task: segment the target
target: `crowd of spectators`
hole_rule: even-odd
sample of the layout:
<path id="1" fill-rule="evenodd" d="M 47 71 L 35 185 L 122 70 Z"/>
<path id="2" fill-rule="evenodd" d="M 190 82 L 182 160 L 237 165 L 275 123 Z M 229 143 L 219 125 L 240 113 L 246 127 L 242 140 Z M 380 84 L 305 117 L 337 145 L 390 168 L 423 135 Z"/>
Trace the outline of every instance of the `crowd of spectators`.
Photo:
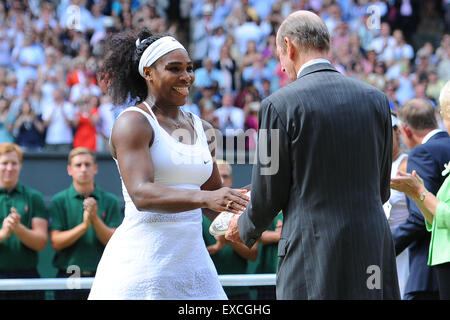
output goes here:
<path id="1" fill-rule="evenodd" d="M 323 18 L 331 33 L 332 47 L 328 59 L 342 73 L 369 83 L 386 93 L 394 110 L 411 98 L 428 98 L 435 106 L 441 88 L 450 77 L 450 3 L 444 0 L 264 0 L 178 0 L 0 0 L 0 142 L 14 141 L 27 151 L 69 151 L 72 147 L 85 146 L 94 151 L 107 151 L 106 143 L 115 118 L 124 106 L 114 106 L 96 77 L 96 69 L 102 62 L 102 45 L 109 34 L 123 30 L 147 28 L 154 33 L 173 34 L 187 47 L 194 62 L 196 79 L 186 109 L 197 114 L 212 124 L 226 136 L 229 128 L 246 130 L 257 128 L 257 115 L 261 100 L 288 82 L 277 59 L 275 34 L 280 23 L 291 11 L 302 9 L 314 11 Z M 245 145 L 254 149 L 254 140 Z"/>

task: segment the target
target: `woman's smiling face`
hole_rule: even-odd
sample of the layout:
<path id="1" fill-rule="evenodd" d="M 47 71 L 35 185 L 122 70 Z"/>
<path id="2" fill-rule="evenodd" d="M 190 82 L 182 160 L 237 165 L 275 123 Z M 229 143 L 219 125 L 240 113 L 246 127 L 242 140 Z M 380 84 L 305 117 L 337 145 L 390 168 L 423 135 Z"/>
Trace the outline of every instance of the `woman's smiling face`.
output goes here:
<path id="1" fill-rule="evenodd" d="M 150 89 L 159 105 L 178 106 L 184 105 L 189 94 L 189 89 L 193 83 L 195 78 L 194 75 L 193 64 L 186 51 L 182 49 L 177 49 L 160 58 L 154 65 L 147 70 L 144 71 L 150 72 Z"/>

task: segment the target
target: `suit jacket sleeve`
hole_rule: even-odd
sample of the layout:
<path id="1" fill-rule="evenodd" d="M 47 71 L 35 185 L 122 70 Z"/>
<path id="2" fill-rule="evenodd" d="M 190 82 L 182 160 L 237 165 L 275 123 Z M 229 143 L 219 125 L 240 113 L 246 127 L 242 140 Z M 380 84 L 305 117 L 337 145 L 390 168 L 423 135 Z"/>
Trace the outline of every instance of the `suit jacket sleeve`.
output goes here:
<path id="1" fill-rule="evenodd" d="M 244 243 L 249 247 L 253 245 L 264 231 L 268 228 L 274 218 L 287 204 L 289 197 L 291 182 L 292 170 L 290 146 L 290 138 L 287 132 L 286 127 L 276 109 L 268 100 L 264 100 L 259 113 L 259 125 L 257 159 L 252 172 L 251 200 L 246 210 L 240 217 L 238 221 L 240 236 Z"/>
<path id="2" fill-rule="evenodd" d="M 392 128 L 392 124 L 390 115 L 390 111 L 388 115 L 384 130 L 385 130 L 385 142 L 384 147 L 381 167 L 380 188 L 381 201 L 384 203 L 388 201 L 390 197 L 390 183 L 392 163 L 392 152 L 393 147 Z M 386 109 L 390 110 L 389 103 L 386 96 L 385 101 Z"/>
<path id="3" fill-rule="evenodd" d="M 403 223 L 395 230 L 394 229 L 393 237 L 395 244 L 396 255 L 401 253 L 405 249 L 413 242 L 427 236 L 427 231 L 424 218 L 419 208 L 411 198 L 407 197 L 406 201 L 409 213 L 407 220 Z M 430 154 L 424 149 L 419 149 L 419 151 L 415 150 L 411 152 L 410 156 L 408 157 L 407 172 L 411 173 L 414 169 L 424 181 L 425 187 L 429 190 L 433 190 L 433 180 L 432 182 L 433 170 L 435 167 L 434 162 Z"/>

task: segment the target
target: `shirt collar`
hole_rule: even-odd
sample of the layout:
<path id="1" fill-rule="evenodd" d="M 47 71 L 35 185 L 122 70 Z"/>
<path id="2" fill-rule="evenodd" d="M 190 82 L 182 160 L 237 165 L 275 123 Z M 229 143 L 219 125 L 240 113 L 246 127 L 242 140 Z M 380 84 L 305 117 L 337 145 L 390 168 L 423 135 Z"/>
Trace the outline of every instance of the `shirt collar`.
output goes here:
<path id="1" fill-rule="evenodd" d="M 16 192 L 18 193 L 22 193 L 23 189 L 21 182 L 17 183 L 15 187 L 14 187 L 10 190 L 9 190 L 6 188 L 0 188 L 0 193 L 7 193 L 11 194 Z"/>
<path id="2" fill-rule="evenodd" d="M 431 131 L 426 135 L 425 136 L 422 141 L 422 144 L 424 144 L 430 140 L 428 139 L 430 139 L 435 135 L 440 132 L 443 132 L 443 130 L 439 129 L 435 129 Z"/>
<path id="3" fill-rule="evenodd" d="M 305 68 L 315 64 L 322 63 L 326 63 L 331 64 L 329 60 L 322 58 L 316 58 L 318 59 L 314 59 L 310 60 L 303 64 L 297 74 L 297 78 L 299 78 L 300 74 Z"/>
<path id="4" fill-rule="evenodd" d="M 71 198 L 84 199 L 88 197 L 94 197 L 97 201 L 99 198 L 98 189 L 96 185 L 94 183 L 94 189 L 92 193 L 87 196 L 87 197 L 82 194 L 78 193 L 74 187 L 73 182 L 71 186 L 69 189 L 69 194 Z"/>

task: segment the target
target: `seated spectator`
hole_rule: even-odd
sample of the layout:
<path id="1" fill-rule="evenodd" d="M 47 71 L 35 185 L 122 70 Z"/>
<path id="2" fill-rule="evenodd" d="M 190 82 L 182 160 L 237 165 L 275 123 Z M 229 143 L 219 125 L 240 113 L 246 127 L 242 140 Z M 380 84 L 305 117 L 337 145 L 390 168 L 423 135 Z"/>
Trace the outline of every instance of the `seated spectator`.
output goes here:
<path id="1" fill-rule="evenodd" d="M 442 79 L 440 79 L 436 70 L 432 70 L 428 75 L 428 82 L 426 90 L 426 95 L 436 103 L 438 102 L 440 93 L 446 82 Z"/>
<path id="2" fill-rule="evenodd" d="M 11 42 L 9 38 L 7 36 L 7 29 L 5 25 L 0 25 L 0 67 L 6 67 L 10 66 L 12 60 L 11 53 Z"/>
<path id="3" fill-rule="evenodd" d="M 388 69 L 394 65 L 402 65 L 406 63 L 410 63 L 410 62 L 414 57 L 414 50 L 412 46 L 405 42 L 402 30 L 396 29 L 393 33 L 393 37 L 397 43 L 391 47 L 387 48 L 385 54 L 386 58 L 386 62 Z"/>
<path id="4" fill-rule="evenodd" d="M 252 82 L 254 86 L 258 89 L 260 95 L 263 91 L 262 84 L 263 79 L 269 79 L 272 77 L 272 73 L 270 69 L 265 65 L 262 56 L 258 57 L 251 65 L 244 68 L 242 72 L 242 80 L 248 82 Z"/>
<path id="5" fill-rule="evenodd" d="M 250 101 L 246 103 L 243 110 L 245 115 L 245 122 L 244 124 L 246 133 L 248 133 L 248 140 L 246 143 L 246 149 L 251 150 L 255 150 L 257 145 L 258 120 L 258 114 L 260 107 L 260 101 Z"/>
<path id="6" fill-rule="evenodd" d="M 241 54 L 244 55 L 247 50 L 247 43 L 251 40 L 255 41 L 256 45 L 259 46 L 263 38 L 263 32 L 259 25 L 253 20 L 251 16 L 247 13 L 246 20 L 242 25 L 237 26 L 234 30 L 234 37 L 236 38 Z"/>
<path id="7" fill-rule="evenodd" d="M 73 138 L 72 123 L 74 116 L 74 107 L 70 102 L 66 101 L 64 89 L 60 88 L 56 88 L 54 91 L 54 102 L 51 104 L 43 106 L 42 114 L 42 118 L 46 127 L 45 146 L 46 151 L 52 151 L 69 152 L 72 146 Z"/>
<path id="8" fill-rule="evenodd" d="M 214 10 L 213 5 L 209 3 L 205 3 L 202 9 L 202 14 L 200 18 L 195 20 L 193 27 L 192 34 L 192 40 L 195 45 L 193 49 L 192 58 L 194 62 L 194 66 L 197 67 L 202 61 L 203 67 L 205 62 L 204 60 L 208 55 L 208 46 L 210 38 L 213 33 L 214 27 L 212 20 L 212 14 Z"/>
<path id="9" fill-rule="evenodd" d="M 255 40 L 249 40 L 247 43 L 247 48 L 245 53 L 242 58 L 240 65 L 240 72 L 242 73 L 245 68 L 252 65 L 254 61 L 261 59 L 263 57 L 261 52 L 258 51 L 257 45 Z"/>
<path id="10" fill-rule="evenodd" d="M 220 53 L 221 47 L 225 44 L 226 38 L 225 29 L 220 25 L 215 27 L 211 36 L 209 37 L 208 42 L 208 55 L 209 57 L 213 62 L 215 65 L 219 60 Z"/>
<path id="11" fill-rule="evenodd" d="M 56 252 L 53 261 L 54 267 L 58 269 L 57 278 L 69 278 L 73 273 L 81 277 L 91 277 L 95 276 L 96 269 L 105 247 L 115 230 L 121 223 L 123 218 L 120 209 L 118 200 L 116 196 L 99 188 L 95 183 L 95 179 L 98 169 L 94 153 L 87 148 L 75 148 L 69 153 L 67 171 L 68 175 L 72 177 L 73 182 L 70 187 L 58 193 L 50 201 L 50 215 L 51 219 L 50 230 L 51 244 Z M 81 299 L 86 300 L 90 290 L 56 290 L 54 299 L 61 300 Z M 74 265 L 78 269 L 71 269 Z"/>
<path id="12" fill-rule="evenodd" d="M 17 278 L 40 278 L 37 268 L 38 262 L 38 251 L 44 250 L 47 243 L 48 213 L 41 193 L 20 183 L 19 177 L 22 166 L 23 153 L 20 147 L 11 143 L 1 143 L 0 148 L 0 199 L 2 206 L 0 213 L 0 279 Z M 44 292 L 38 291 L 20 290 L 22 291 L 0 291 L 0 300 L 11 299 L 17 300 L 26 299 L 45 299 Z"/>
<path id="13" fill-rule="evenodd" d="M 385 91 L 386 84 L 386 80 L 387 80 L 385 75 L 386 69 L 385 63 L 381 61 L 379 61 L 375 66 L 374 71 L 367 76 L 366 81 L 371 85 L 377 88 L 382 91 Z"/>
<path id="14" fill-rule="evenodd" d="M 12 142 L 14 141 L 14 137 L 12 135 L 12 124 L 13 120 L 11 116 L 10 115 L 9 109 L 10 107 L 10 103 L 8 99 L 4 97 L 0 97 L 0 143 L 7 142 Z"/>
<path id="15" fill-rule="evenodd" d="M 109 152 L 109 140 L 112 129 L 115 119 L 114 111 L 113 110 L 114 106 L 109 95 L 103 95 L 100 99 L 100 106 L 98 107 L 99 111 L 99 120 L 97 124 L 96 130 L 97 134 L 97 151 L 105 151 Z"/>
<path id="16" fill-rule="evenodd" d="M 25 151 L 40 151 L 43 146 L 43 136 L 45 128 L 42 120 L 40 116 L 35 113 L 31 106 L 30 101 L 24 99 L 21 107 L 20 111 L 13 125 L 13 130 L 12 132 L 16 143 Z"/>
<path id="17" fill-rule="evenodd" d="M 41 114 L 40 103 L 40 99 L 38 95 L 35 90 L 35 80 L 30 78 L 26 82 L 19 96 L 15 98 L 11 101 L 10 110 L 10 115 L 14 120 L 20 111 L 22 104 L 25 100 L 29 101 L 32 107 L 33 111 L 37 114 Z"/>
<path id="18" fill-rule="evenodd" d="M 55 89 L 59 87 L 63 87 L 65 85 L 63 81 L 59 80 L 56 71 L 52 70 L 47 73 L 41 79 L 42 82 L 38 86 L 40 89 L 41 96 L 40 105 L 40 110 L 42 110 L 43 106 L 48 105 L 54 103 L 53 97 L 53 93 Z"/>
<path id="19" fill-rule="evenodd" d="M 12 57 L 15 62 L 15 70 L 18 80 L 18 86 L 19 92 L 25 84 L 25 82 L 30 78 L 35 80 L 37 79 L 38 71 L 39 66 L 45 64 L 45 55 L 42 46 L 38 41 L 36 33 L 30 33 L 25 35 L 22 45 L 19 47 L 15 47 L 12 52 Z"/>
<path id="20" fill-rule="evenodd" d="M 391 37 L 391 29 L 389 23 L 386 22 L 382 22 L 380 26 L 380 35 L 374 39 L 373 40 L 370 45 L 373 49 L 374 49 L 378 56 L 380 61 L 386 61 L 386 58 L 385 53 L 392 49 L 396 45 L 396 41 L 392 35 Z M 386 52 L 386 49 L 390 49 L 388 50 Z"/>
<path id="21" fill-rule="evenodd" d="M 201 118 L 206 119 L 205 117 L 205 113 L 214 112 L 214 111 L 217 107 L 217 105 L 213 98 L 213 92 L 214 94 L 213 88 L 212 86 L 208 86 L 203 88 L 200 92 L 201 96 L 201 98 L 198 103 L 201 115 Z"/>
<path id="22" fill-rule="evenodd" d="M 237 95 L 235 99 L 234 105 L 242 109 L 244 108 L 245 104 L 251 101 L 260 100 L 260 96 L 259 92 L 252 82 L 246 82 L 244 81 L 242 85 L 242 89 L 240 91 Z"/>
<path id="23" fill-rule="evenodd" d="M 77 110 L 75 113 L 72 125 L 75 130 L 73 142 L 73 148 L 82 147 L 87 148 L 92 151 L 96 151 L 97 144 L 96 139 L 96 127 L 99 121 L 99 112 L 98 108 L 99 104 L 99 98 L 93 95 L 89 96 L 84 96 L 80 98 L 77 102 Z"/>
<path id="24" fill-rule="evenodd" d="M 50 47 L 45 50 L 46 62 L 38 68 L 38 74 L 36 82 L 37 89 L 38 88 L 43 85 L 42 84 L 46 82 L 47 75 L 50 73 L 55 76 L 57 81 L 60 83 L 64 83 L 64 70 L 62 66 L 60 61 L 58 61 L 58 54 L 57 49 L 53 48 L 54 47 Z"/>
<path id="25" fill-rule="evenodd" d="M 79 83 L 74 84 L 70 89 L 69 100 L 70 102 L 75 103 L 84 96 L 94 95 L 98 97 L 102 94 L 100 87 L 96 84 L 92 83 L 90 80 L 94 73 L 85 70 L 84 76 L 80 79 Z"/>
<path id="26" fill-rule="evenodd" d="M 450 47 L 449 45 L 446 49 L 447 53 L 446 58 L 443 58 L 438 64 L 437 68 L 439 76 L 439 78 L 440 78 L 445 81 L 449 81 L 450 79 Z"/>
<path id="27" fill-rule="evenodd" d="M 80 56 L 76 57 L 72 63 L 72 67 L 69 71 L 66 78 L 66 85 L 70 87 L 70 88 L 74 85 L 80 83 L 85 83 L 84 79 L 88 74 L 89 80 L 88 82 L 92 84 L 96 84 L 96 80 L 94 76 L 86 73 L 86 59 Z"/>
<path id="28" fill-rule="evenodd" d="M 197 90 L 201 91 L 204 88 L 213 86 L 213 82 L 216 81 L 219 85 L 219 87 L 222 87 L 222 73 L 219 69 L 215 68 L 212 60 L 208 57 L 203 60 L 203 67 L 196 69 L 194 73 L 195 77 L 194 86 Z"/>
<path id="29" fill-rule="evenodd" d="M 236 83 L 236 68 L 237 70 L 236 62 L 231 56 L 230 50 L 232 49 L 226 44 L 221 47 L 220 52 L 219 60 L 217 62 L 215 66 L 217 69 L 221 70 L 222 74 L 223 85 L 223 89 L 225 92 L 230 91 L 235 91 L 237 86 Z"/>
<path id="30" fill-rule="evenodd" d="M 445 33 L 447 34 L 444 34 L 441 40 L 440 45 L 436 50 L 436 57 L 438 61 L 443 61 L 441 60 L 449 59 L 450 57 L 447 49 L 450 48 L 450 35 L 449 33 Z"/>
<path id="31" fill-rule="evenodd" d="M 237 130 L 244 130 L 245 115 L 243 110 L 233 105 L 234 98 L 232 93 L 225 93 L 222 99 L 222 106 L 215 110 L 214 114 L 218 117 L 219 121 L 219 128 L 224 136 L 234 136 L 238 134 Z"/>

